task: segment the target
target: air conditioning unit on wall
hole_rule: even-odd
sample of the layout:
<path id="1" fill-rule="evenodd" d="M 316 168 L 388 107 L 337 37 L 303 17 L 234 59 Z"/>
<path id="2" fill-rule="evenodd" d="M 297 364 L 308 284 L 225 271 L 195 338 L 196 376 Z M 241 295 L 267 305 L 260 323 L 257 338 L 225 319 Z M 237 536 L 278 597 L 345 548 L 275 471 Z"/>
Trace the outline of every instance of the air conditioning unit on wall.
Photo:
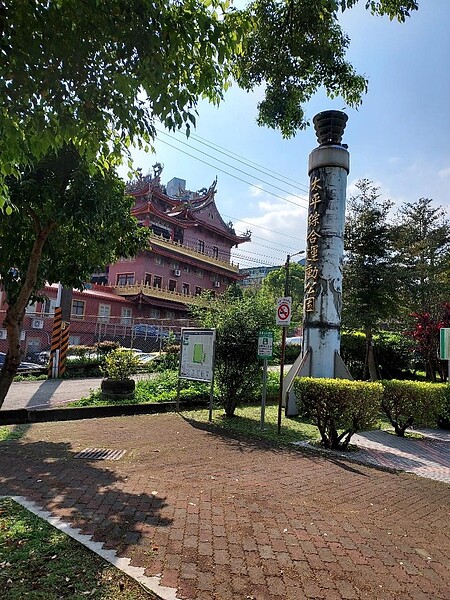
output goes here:
<path id="1" fill-rule="evenodd" d="M 220 286 L 220 281 L 214 281 L 214 287 L 219 288 Z"/>
<path id="2" fill-rule="evenodd" d="M 179 269 L 175 269 L 174 271 L 174 275 L 178 277 L 181 276 L 181 271 Z"/>
<path id="3" fill-rule="evenodd" d="M 44 323 L 45 322 L 41 319 L 34 318 L 33 320 L 32 318 L 31 327 L 34 329 L 43 329 Z"/>

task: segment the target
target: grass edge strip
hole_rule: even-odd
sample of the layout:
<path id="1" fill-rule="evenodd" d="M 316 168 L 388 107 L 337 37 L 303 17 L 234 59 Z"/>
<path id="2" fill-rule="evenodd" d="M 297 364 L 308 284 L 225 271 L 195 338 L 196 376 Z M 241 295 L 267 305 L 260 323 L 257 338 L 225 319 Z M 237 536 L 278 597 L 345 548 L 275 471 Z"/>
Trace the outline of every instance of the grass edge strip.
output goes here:
<path id="1" fill-rule="evenodd" d="M 75 540 L 123 572 L 163 600 L 181 600 L 176 594 L 176 589 L 160 585 L 161 576 L 157 576 L 149 577 L 145 575 L 145 569 L 141 567 L 135 567 L 131 566 L 131 559 L 124 557 L 118 557 L 114 550 L 103 549 L 103 542 L 96 542 L 92 540 L 92 536 L 82 534 L 79 529 L 73 527 L 59 518 L 52 515 L 49 511 L 42 509 L 34 502 L 28 500 L 22 496 L 10 496 L 0 495 L 0 499 L 11 499 L 33 514 L 39 517 L 57 529 Z"/>

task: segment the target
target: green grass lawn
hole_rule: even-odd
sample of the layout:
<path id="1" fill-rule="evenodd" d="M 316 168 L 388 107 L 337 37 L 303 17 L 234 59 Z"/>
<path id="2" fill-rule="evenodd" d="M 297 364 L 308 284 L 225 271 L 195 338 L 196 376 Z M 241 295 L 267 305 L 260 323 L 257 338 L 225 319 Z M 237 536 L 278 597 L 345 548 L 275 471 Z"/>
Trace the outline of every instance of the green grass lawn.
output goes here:
<path id="1" fill-rule="evenodd" d="M 231 434 L 237 434 L 246 438 L 262 440 L 284 444 L 288 444 L 298 441 L 316 441 L 320 440 L 318 429 L 313 425 L 299 417 L 285 418 L 283 412 L 280 435 L 278 432 L 278 404 L 267 404 L 265 411 L 264 427 L 261 431 L 260 423 L 261 407 L 254 405 L 236 408 L 235 417 L 229 418 L 225 416 L 222 408 L 214 408 L 212 424 Z M 188 420 L 200 423 L 208 423 L 209 413 L 208 409 L 189 410 L 181 413 Z"/>
<path id="2" fill-rule="evenodd" d="M 94 553 L 10 499 L 0 499 L 0 595 L 3 600 L 54 600 L 67 599 L 80 600 L 84 598 L 107 600 L 147 600 L 157 597 Z"/>
<path id="3" fill-rule="evenodd" d="M 30 426 L 26 424 L 22 425 L 10 425 L 0 426 L 0 442 L 8 441 L 9 440 L 20 439 L 24 434 Z"/>

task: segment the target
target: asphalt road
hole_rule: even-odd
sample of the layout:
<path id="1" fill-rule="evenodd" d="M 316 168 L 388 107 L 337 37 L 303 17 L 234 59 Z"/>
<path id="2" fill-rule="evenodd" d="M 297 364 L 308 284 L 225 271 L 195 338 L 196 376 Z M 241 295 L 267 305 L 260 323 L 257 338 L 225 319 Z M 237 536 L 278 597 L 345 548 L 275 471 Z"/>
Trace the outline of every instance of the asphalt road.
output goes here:
<path id="1" fill-rule="evenodd" d="M 7 410 L 25 408 L 44 409 L 51 406 L 53 407 L 73 401 L 89 395 L 90 391 L 100 388 L 102 378 L 88 378 L 90 379 L 56 380 L 33 381 L 27 382 L 14 382 L 9 391 L 1 410 Z"/>

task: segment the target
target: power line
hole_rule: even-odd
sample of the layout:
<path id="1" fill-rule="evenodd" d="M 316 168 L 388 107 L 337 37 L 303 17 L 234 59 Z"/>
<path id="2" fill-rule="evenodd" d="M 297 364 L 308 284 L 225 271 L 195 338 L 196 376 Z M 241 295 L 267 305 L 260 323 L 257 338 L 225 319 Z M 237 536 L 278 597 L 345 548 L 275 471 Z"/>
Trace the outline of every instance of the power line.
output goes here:
<path id="1" fill-rule="evenodd" d="M 285 176 L 281 176 L 270 169 L 252 161 L 242 156 L 224 148 L 210 141 L 190 132 L 189 138 L 194 140 L 205 146 L 210 148 L 217 152 L 226 156 L 251 168 L 264 174 L 272 176 L 275 179 L 298 189 L 303 192 L 308 193 L 309 190 L 307 186 Z M 182 134 L 181 130 L 176 132 Z"/>
<path id="2" fill-rule="evenodd" d="M 164 144 L 172 148 L 189 156 L 194 159 L 199 161 L 219 171 L 228 175 L 233 178 L 273 196 L 300 208 L 307 208 L 308 204 L 308 200 L 294 194 L 298 198 L 306 202 L 306 206 L 297 203 L 284 197 L 269 191 L 260 186 L 256 185 L 253 183 L 243 179 L 224 170 L 217 166 L 207 162 L 171 144 L 164 140 L 160 139 L 159 141 Z M 235 168 L 230 165 L 226 165 L 232 168 Z"/>
<path id="3" fill-rule="evenodd" d="M 233 220 L 236 222 L 241 222 L 247 225 L 268 231 L 275 234 L 294 239 L 298 241 L 298 237 L 289 234 L 277 232 L 266 227 L 245 221 L 242 219 L 223 214 L 221 215 L 225 217 Z"/>
<path id="4" fill-rule="evenodd" d="M 285 244 L 280 244 L 277 242 L 272 241 L 265 238 L 262 238 L 258 236 L 254 236 L 252 233 L 252 243 L 254 239 L 261 240 L 267 242 L 269 242 L 274 245 L 287 250 L 291 250 L 293 251 L 298 249 L 295 247 L 289 246 L 283 245 Z M 273 248 L 271 249 L 278 250 L 277 248 Z M 257 245 L 261 245 L 256 242 L 255 243 Z M 306 240 L 302 240 L 300 241 L 305 241 L 306 244 Z M 268 247 L 270 246 L 266 246 L 264 247 Z"/>

